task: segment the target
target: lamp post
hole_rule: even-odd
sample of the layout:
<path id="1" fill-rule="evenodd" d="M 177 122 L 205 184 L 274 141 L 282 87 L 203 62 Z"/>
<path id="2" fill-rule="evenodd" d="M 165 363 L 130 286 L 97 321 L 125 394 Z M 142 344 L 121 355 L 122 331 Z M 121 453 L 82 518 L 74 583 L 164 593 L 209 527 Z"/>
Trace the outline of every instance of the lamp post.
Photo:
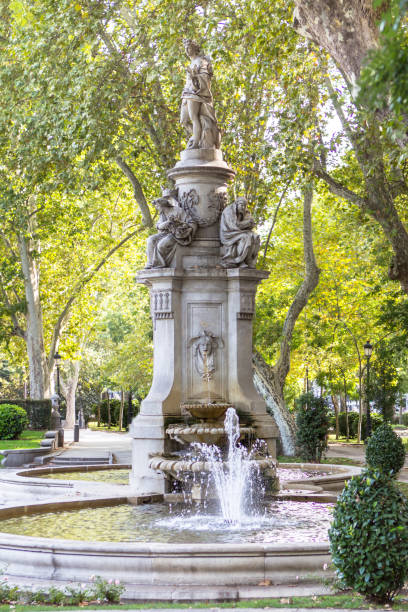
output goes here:
<path id="1" fill-rule="evenodd" d="M 372 429 L 370 408 L 369 387 L 369 375 L 370 359 L 373 351 L 373 347 L 368 340 L 364 345 L 364 354 L 366 358 L 367 362 L 366 390 L 366 440 L 370 437 Z"/>
<path id="2" fill-rule="evenodd" d="M 60 414 L 60 366 L 62 358 L 58 351 L 54 354 L 54 359 L 57 371 L 57 403 L 58 411 Z"/>
<path id="3" fill-rule="evenodd" d="M 58 447 L 63 447 L 64 443 L 64 431 L 61 426 L 60 401 L 60 366 L 62 358 L 58 351 L 54 355 L 54 360 L 56 365 L 57 371 L 57 406 L 56 415 L 54 415 L 55 424 L 57 425 L 56 429 L 58 430 Z"/>

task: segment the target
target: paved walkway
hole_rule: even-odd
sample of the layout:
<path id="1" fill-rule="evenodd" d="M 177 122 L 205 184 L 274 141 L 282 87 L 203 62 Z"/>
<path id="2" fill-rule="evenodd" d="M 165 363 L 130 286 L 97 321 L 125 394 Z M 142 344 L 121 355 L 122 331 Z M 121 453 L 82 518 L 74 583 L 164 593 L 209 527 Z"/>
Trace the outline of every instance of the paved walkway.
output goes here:
<path id="1" fill-rule="evenodd" d="M 365 444 L 330 443 L 326 458 L 330 460 L 330 457 L 337 458 L 348 458 L 354 460 L 357 465 L 365 465 Z M 398 479 L 404 482 L 408 482 L 408 452 L 407 454 L 405 464 L 398 477 Z"/>
<path id="2" fill-rule="evenodd" d="M 73 430 L 65 430 L 64 437 L 66 443 L 70 444 L 69 448 L 61 452 L 58 456 L 68 460 L 72 458 L 95 459 L 105 460 L 107 464 L 113 455 L 113 463 L 123 463 L 127 464 L 131 462 L 131 441 L 132 439 L 128 433 L 124 433 L 100 431 L 94 431 L 87 429 L 80 429 L 79 442 L 73 443 Z"/>

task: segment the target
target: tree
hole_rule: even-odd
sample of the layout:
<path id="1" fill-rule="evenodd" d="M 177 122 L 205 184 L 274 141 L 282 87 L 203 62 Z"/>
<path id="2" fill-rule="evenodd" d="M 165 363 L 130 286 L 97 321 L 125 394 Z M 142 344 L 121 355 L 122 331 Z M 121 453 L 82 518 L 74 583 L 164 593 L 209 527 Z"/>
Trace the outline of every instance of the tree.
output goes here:
<path id="1" fill-rule="evenodd" d="M 307 184 L 304 189 L 303 208 L 303 241 L 305 276 L 292 301 L 286 315 L 281 334 L 280 350 L 278 358 L 273 367 L 268 367 L 260 354 L 255 352 L 254 359 L 255 380 L 258 388 L 271 395 L 276 409 L 272 409 L 277 422 L 281 425 L 283 448 L 284 452 L 290 454 L 294 451 L 292 438 L 294 429 L 291 419 L 285 409 L 284 392 L 284 386 L 290 367 L 290 359 L 291 345 L 293 333 L 298 317 L 306 305 L 311 294 L 318 284 L 320 271 L 316 263 L 313 247 L 311 208 L 313 196 L 313 184 Z"/>
<path id="2" fill-rule="evenodd" d="M 314 164 L 315 176 L 324 181 L 334 194 L 347 200 L 369 214 L 380 225 L 394 252 L 389 269 L 390 279 L 399 281 L 404 291 L 408 294 L 408 233 L 404 224 L 404 215 L 399 212 L 401 204 L 406 201 L 408 190 L 401 151 L 401 142 L 393 143 L 387 132 L 388 116 L 380 118 L 376 113 L 356 104 L 354 88 L 358 81 L 363 64 L 371 50 L 378 47 L 379 37 L 378 20 L 388 7 L 390 2 L 375 3 L 370 0 L 366 2 L 342 1 L 338 0 L 328 3 L 322 0 L 311 3 L 301 0 L 297 0 L 294 19 L 294 26 L 298 32 L 329 53 L 338 68 L 351 95 L 352 110 L 348 114 L 344 107 L 344 96 L 338 94 L 328 75 L 326 83 L 331 100 L 353 152 L 352 157 L 356 164 L 362 183 L 361 187 L 356 188 L 328 172 L 321 160 L 316 158 Z"/>

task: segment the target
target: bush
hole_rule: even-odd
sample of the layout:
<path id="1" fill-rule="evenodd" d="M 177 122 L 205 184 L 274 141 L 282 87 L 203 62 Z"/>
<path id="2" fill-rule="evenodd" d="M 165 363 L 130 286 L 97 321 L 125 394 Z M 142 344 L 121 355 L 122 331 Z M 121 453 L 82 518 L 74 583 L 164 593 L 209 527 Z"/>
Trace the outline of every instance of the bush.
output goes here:
<path id="1" fill-rule="evenodd" d="M 395 477 L 402 467 L 405 460 L 405 451 L 403 443 L 401 439 L 393 430 L 389 424 L 385 423 L 378 427 L 368 441 L 366 449 L 366 463 L 372 468 L 379 469 L 390 475 Z"/>
<path id="2" fill-rule="evenodd" d="M 113 426 L 119 425 L 120 409 L 121 402 L 117 399 L 111 399 L 110 402 L 111 424 Z M 108 425 L 108 412 L 107 401 L 106 399 L 101 402 L 100 407 L 100 417 L 101 423 Z M 125 401 L 124 405 L 123 418 L 123 428 L 126 428 L 128 425 L 128 401 Z M 132 401 L 133 411 L 133 417 L 138 413 L 139 406 L 136 401 Z M 95 416 L 97 416 L 98 410 L 96 406 L 95 410 Z"/>
<path id="3" fill-rule="evenodd" d="M 117 399 L 110 399 L 110 424 L 114 426 L 119 424 L 119 420 L 120 406 L 121 402 Z M 100 417 L 101 423 L 108 425 L 109 420 L 108 417 L 108 403 L 106 399 L 101 402 L 100 409 Z M 124 408 L 126 411 L 126 404 Z"/>
<path id="4" fill-rule="evenodd" d="M 401 421 L 402 419 L 402 424 L 408 427 L 408 412 L 404 413 L 402 415 Z"/>
<path id="5" fill-rule="evenodd" d="M 382 471 L 368 469 L 348 482 L 339 498 L 334 511 L 334 519 L 329 532 L 332 559 L 338 575 L 343 584 L 354 589 L 368 598 L 382 603 L 390 601 L 402 587 L 408 574 L 408 502 L 390 477 Z"/>
<path id="6" fill-rule="evenodd" d="M 51 400 L 48 399 L 44 400 L 34 400 L 28 399 L 24 400 L 19 399 L 15 400 L 0 400 L 0 404 L 12 404 L 24 408 L 29 418 L 29 428 L 35 430 L 49 429 L 50 425 L 51 407 L 52 409 Z"/>
<path id="7" fill-rule="evenodd" d="M 350 411 L 348 412 L 349 422 L 349 434 L 351 438 L 356 438 L 358 433 L 358 423 L 359 417 L 358 413 Z M 339 433 L 341 437 L 346 437 L 346 413 L 342 411 L 339 415 Z M 375 413 L 371 413 L 372 432 L 374 432 L 383 422 L 381 415 Z M 367 415 L 363 414 L 362 423 L 361 439 L 365 441 L 366 435 L 366 416 Z"/>
<path id="8" fill-rule="evenodd" d="M 349 430 L 349 436 L 352 438 L 357 436 L 358 422 L 359 415 L 355 412 L 350 411 L 348 412 Z M 346 412 L 339 412 L 339 432 L 340 436 L 345 437 L 347 436 L 346 423 Z"/>
<path id="9" fill-rule="evenodd" d="M 296 418 L 297 432 L 296 443 L 300 457 L 305 461 L 320 462 L 323 453 L 327 448 L 327 435 L 329 424 L 329 420 L 327 403 L 324 398 L 317 398 L 311 393 L 301 395 L 296 404 L 297 413 Z"/>
<path id="10" fill-rule="evenodd" d="M 19 406 L 8 404 L 2 404 L 0 407 L 0 439 L 7 440 L 16 439 L 28 425 L 29 421 L 25 410 Z"/>

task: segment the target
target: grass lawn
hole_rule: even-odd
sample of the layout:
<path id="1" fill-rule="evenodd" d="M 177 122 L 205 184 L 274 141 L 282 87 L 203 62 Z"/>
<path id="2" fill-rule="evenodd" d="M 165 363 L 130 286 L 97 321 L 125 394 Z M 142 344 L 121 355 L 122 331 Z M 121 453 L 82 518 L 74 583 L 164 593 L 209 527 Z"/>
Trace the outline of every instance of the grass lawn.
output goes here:
<path id="1" fill-rule="evenodd" d="M 379 609 L 384 610 L 384 606 L 366 602 L 362 596 L 351 592 L 346 592 L 331 595 L 311 596 L 250 600 L 235 602 L 234 601 L 222 603 L 217 602 L 175 603 L 161 602 L 103 605 L 99 605 L 92 603 L 88 604 L 92 609 L 103 610 L 116 610 L 159 609 L 193 609 L 248 608 L 261 608 L 265 609 L 272 608 L 332 608 L 355 609 Z M 79 606 L 48 606 L 42 603 L 37 605 L 18 605 L 12 608 L 15 612 L 27 612 L 37 609 L 49 612 L 67 610 L 79 610 Z M 408 610 L 408 599 L 401 597 L 397 597 L 392 606 L 392 610 Z M 0 606 L 0 612 L 10 612 L 10 604 Z"/>
<path id="2" fill-rule="evenodd" d="M 115 425 L 111 425 L 109 429 L 107 425 L 103 424 L 98 427 L 96 420 L 95 422 L 88 422 L 87 426 L 89 430 L 96 431 L 102 431 L 120 433 L 126 433 L 126 429 L 119 430 L 119 426 Z"/>
<path id="3" fill-rule="evenodd" d="M 331 457 L 326 459 L 322 459 L 321 464 L 346 465 L 352 465 L 357 467 L 361 467 L 361 463 L 357 462 L 353 459 L 349 458 L 339 458 Z M 305 463 L 304 460 L 297 456 L 278 456 L 278 463 Z"/>
<path id="4" fill-rule="evenodd" d="M 328 438 L 328 442 L 331 443 L 340 443 L 353 444 L 357 444 L 357 438 L 349 438 L 348 441 L 346 437 L 340 436 L 337 440 L 335 434 L 329 434 Z"/>
<path id="5" fill-rule="evenodd" d="M 34 448 L 38 447 L 40 443 L 44 436 L 45 430 L 24 430 L 19 438 L 15 440 L 0 440 L 0 450 L 18 449 L 27 448 Z"/>

